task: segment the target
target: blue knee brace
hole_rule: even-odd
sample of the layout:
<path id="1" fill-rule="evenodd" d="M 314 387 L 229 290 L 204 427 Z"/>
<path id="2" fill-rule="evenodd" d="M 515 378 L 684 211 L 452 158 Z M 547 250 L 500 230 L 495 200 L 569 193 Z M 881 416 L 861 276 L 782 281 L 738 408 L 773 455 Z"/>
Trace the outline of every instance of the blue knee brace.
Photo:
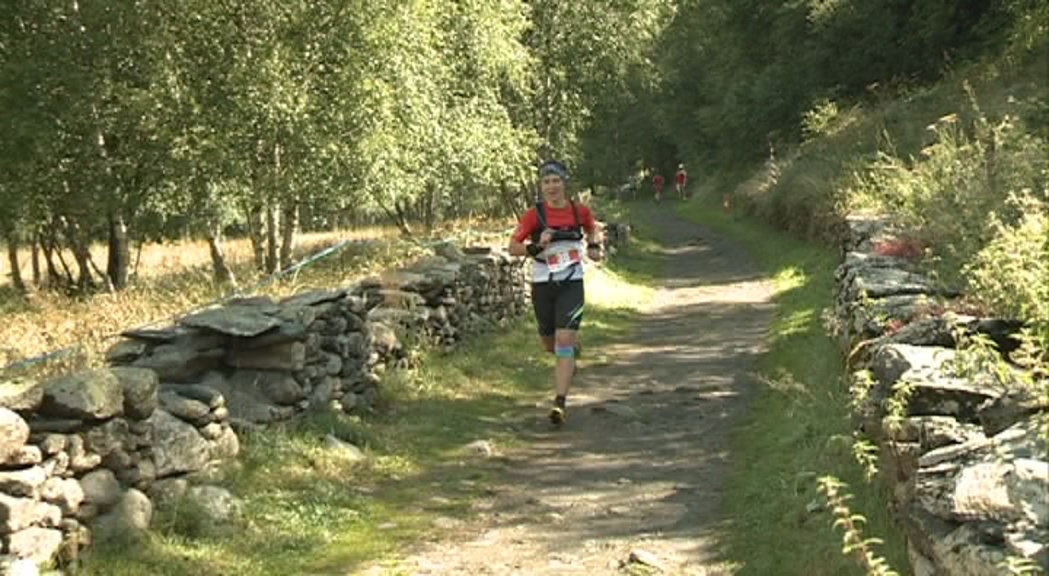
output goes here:
<path id="1" fill-rule="evenodd" d="M 561 358 L 573 358 L 575 355 L 575 348 L 572 346 L 555 346 L 555 353 L 556 357 Z"/>

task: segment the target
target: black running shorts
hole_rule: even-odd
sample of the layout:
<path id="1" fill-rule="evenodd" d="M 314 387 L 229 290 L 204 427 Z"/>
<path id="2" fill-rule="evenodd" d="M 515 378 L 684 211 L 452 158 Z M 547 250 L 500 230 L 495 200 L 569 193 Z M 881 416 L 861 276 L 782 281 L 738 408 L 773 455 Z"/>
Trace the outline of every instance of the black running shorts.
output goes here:
<path id="1" fill-rule="evenodd" d="M 541 336 L 553 336 L 556 329 L 579 330 L 583 314 L 584 298 L 583 279 L 558 282 L 538 282 L 532 284 L 532 300 L 538 327 L 538 331 Z"/>

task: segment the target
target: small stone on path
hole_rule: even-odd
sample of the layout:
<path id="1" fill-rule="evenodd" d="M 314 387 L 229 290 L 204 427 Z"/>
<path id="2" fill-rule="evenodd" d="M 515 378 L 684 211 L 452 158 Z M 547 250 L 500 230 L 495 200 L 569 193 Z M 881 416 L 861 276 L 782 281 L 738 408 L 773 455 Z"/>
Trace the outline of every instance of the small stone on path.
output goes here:
<path id="1" fill-rule="evenodd" d="M 495 452 L 491 443 L 486 440 L 479 440 L 472 442 L 466 446 L 468 449 L 477 454 L 487 458 L 493 456 Z"/>
<path id="2" fill-rule="evenodd" d="M 602 406 L 595 407 L 591 410 L 594 412 L 607 412 L 625 418 L 636 418 L 638 415 L 634 409 L 626 405 L 615 403 L 608 403 Z"/>
<path id="3" fill-rule="evenodd" d="M 664 569 L 660 558 L 653 553 L 647 550 L 639 548 L 635 548 L 630 552 L 628 560 L 629 563 L 645 565 L 656 569 L 660 571 Z"/>
<path id="4" fill-rule="evenodd" d="M 353 444 L 341 440 L 328 433 L 325 438 L 325 446 L 330 450 L 334 451 L 343 456 L 353 461 L 360 461 L 366 459 L 366 456 L 362 450 Z"/>
<path id="5" fill-rule="evenodd" d="M 453 518 L 445 517 L 437 517 L 432 523 L 435 528 L 446 530 L 456 529 L 462 525 L 462 521 Z"/>

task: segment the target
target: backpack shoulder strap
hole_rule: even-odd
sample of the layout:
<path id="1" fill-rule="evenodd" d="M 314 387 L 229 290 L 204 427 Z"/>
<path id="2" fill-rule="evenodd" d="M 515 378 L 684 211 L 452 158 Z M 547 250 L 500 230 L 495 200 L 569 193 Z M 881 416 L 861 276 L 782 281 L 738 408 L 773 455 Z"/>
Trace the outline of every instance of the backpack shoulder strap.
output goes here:
<path id="1" fill-rule="evenodd" d="M 536 210 L 537 220 L 540 227 L 544 229 L 548 227 L 547 223 L 545 207 L 545 203 L 541 201 L 536 203 Z"/>
<path id="2" fill-rule="evenodd" d="M 531 241 L 534 243 L 538 243 L 543 230 L 547 229 L 546 220 L 545 207 L 542 201 L 536 203 L 535 208 L 537 221 L 537 225 L 531 234 Z"/>

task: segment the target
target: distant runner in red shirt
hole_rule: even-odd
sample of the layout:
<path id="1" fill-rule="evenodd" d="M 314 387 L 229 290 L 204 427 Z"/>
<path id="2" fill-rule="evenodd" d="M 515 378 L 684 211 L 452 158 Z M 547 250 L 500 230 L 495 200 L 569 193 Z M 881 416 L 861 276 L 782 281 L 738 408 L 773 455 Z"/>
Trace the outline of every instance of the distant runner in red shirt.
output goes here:
<path id="1" fill-rule="evenodd" d="M 675 175 L 676 190 L 682 200 L 686 199 L 686 194 L 685 189 L 687 181 L 687 172 L 686 172 L 683 164 L 679 164 L 678 169 Z"/>
<path id="2" fill-rule="evenodd" d="M 657 202 L 661 201 L 663 187 L 664 185 L 664 178 L 661 173 L 656 172 L 652 179 L 653 186 L 655 194 L 655 199 Z"/>

